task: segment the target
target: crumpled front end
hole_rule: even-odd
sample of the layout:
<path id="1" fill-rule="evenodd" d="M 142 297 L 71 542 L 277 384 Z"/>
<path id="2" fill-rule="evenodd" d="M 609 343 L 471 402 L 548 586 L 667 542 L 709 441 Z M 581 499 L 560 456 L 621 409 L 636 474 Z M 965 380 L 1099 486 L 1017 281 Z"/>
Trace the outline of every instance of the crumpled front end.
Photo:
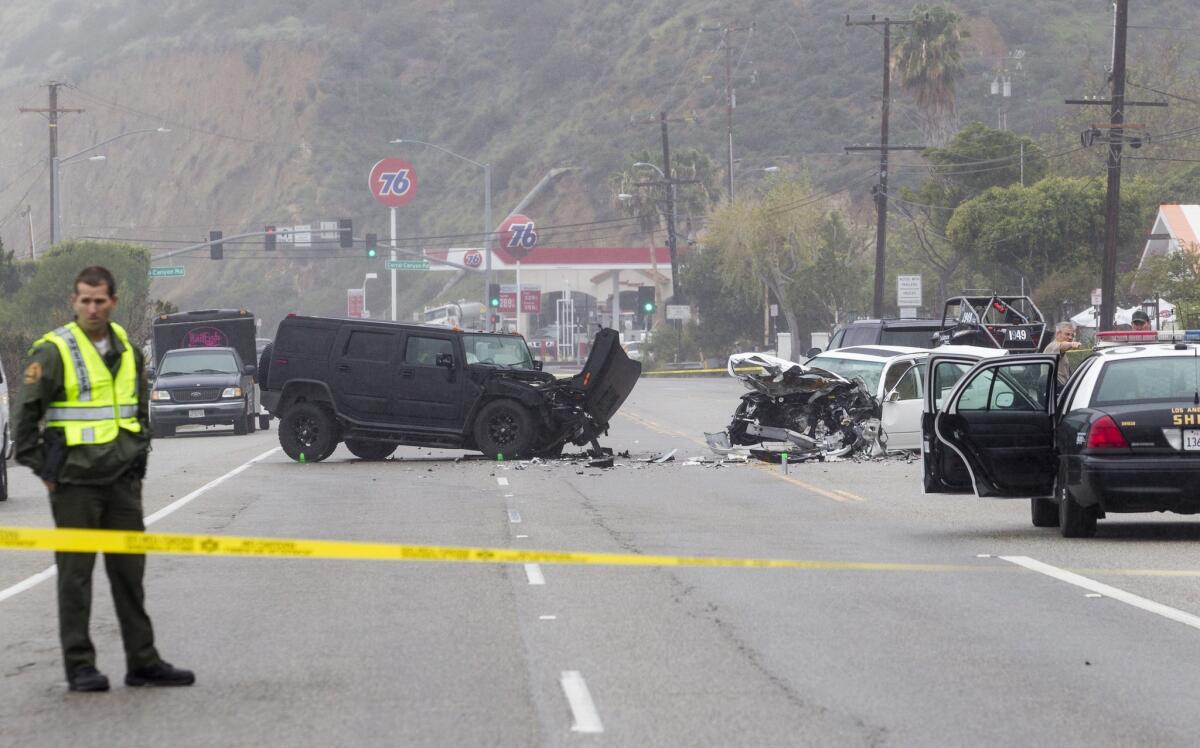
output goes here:
<path id="1" fill-rule="evenodd" d="M 849 380 L 835 373 L 758 353 L 741 353 L 729 357 L 728 371 L 750 390 L 742 397 L 729 425 L 723 432 L 706 433 L 706 441 L 715 452 L 725 454 L 738 448 L 772 442 L 781 444 L 798 459 L 821 456 L 843 456 L 857 449 L 877 443 L 879 432 L 878 404 L 859 379 Z M 746 367 L 757 367 L 762 373 L 745 371 Z"/>

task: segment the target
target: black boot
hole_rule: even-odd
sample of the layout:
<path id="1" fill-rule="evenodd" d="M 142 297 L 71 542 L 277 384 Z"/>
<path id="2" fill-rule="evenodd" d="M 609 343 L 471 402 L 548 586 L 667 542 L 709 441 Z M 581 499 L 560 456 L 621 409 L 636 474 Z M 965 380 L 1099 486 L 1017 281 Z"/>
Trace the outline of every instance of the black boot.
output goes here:
<path id="1" fill-rule="evenodd" d="M 125 685 L 134 687 L 147 686 L 189 686 L 194 683 L 195 677 L 192 671 L 173 667 L 170 663 L 160 661 L 159 663 L 129 671 L 125 677 Z"/>
<path id="2" fill-rule="evenodd" d="M 109 680 L 92 665 L 84 665 L 77 668 L 68 678 L 69 690 L 80 692 L 96 692 L 109 690 Z"/>

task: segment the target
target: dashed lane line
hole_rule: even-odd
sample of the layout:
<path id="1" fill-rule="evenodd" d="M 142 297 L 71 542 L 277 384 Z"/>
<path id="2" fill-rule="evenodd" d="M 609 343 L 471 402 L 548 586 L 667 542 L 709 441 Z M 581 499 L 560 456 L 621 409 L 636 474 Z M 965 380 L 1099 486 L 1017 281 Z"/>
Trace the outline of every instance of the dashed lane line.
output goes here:
<path id="1" fill-rule="evenodd" d="M 280 451 L 282 447 L 276 447 L 257 456 L 238 467 L 217 478 L 144 518 L 144 525 L 149 526 L 173 513 L 211 489 L 243 472 L 253 465 Z M 57 575 L 56 565 L 48 568 L 0 591 L 0 602 L 15 596 Z"/>
<path id="2" fill-rule="evenodd" d="M 571 731 L 581 733 L 603 733 L 603 726 L 596 708 L 582 674 L 578 671 L 562 671 L 560 682 L 572 714 L 573 721 Z"/>
<path id="3" fill-rule="evenodd" d="M 1200 617 L 1100 582 L 1068 570 L 1053 566 L 1026 556 L 999 556 L 1000 559 L 1027 569 L 1099 594 L 1196 629 L 1200 629 Z"/>
<path id="4" fill-rule="evenodd" d="M 507 477 L 497 477 L 496 479 L 498 486 L 508 486 L 509 482 Z"/>
<path id="5" fill-rule="evenodd" d="M 545 585 L 545 578 L 543 573 L 539 564 L 533 563 L 523 565 L 529 585 Z"/>

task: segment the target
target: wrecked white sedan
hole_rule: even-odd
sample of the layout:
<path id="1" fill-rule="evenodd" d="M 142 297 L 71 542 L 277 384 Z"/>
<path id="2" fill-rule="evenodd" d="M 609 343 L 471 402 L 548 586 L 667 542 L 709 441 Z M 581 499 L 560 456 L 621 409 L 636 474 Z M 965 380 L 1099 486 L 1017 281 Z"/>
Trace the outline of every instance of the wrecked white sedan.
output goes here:
<path id="1" fill-rule="evenodd" d="M 744 382 L 749 391 L 742 397 L 729 426 L 724 431 L 705 434 L 710 447 L 720 454 L 739 448 L 773 442 L 785 444 L 792 460 L 844 456 L 860 449 L 874 456 L 893 451 L 920 449 L 922 407 L 925 383 L 925 363 L 931 351 L 927 349 L 883 345 L 846 348 L 822 353 L 801 364 L 758 353 L 734 353 L 728 361 L 728 373 Z M 948 345 L 937 351 L 954 351 L 975 359 L 1005 354 L 1003 350 Z"/>

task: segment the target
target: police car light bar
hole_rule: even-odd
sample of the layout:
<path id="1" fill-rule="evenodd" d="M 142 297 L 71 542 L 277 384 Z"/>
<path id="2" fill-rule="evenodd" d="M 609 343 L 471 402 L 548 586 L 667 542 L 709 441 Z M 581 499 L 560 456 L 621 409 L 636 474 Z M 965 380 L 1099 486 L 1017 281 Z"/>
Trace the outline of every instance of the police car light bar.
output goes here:
<path id="1" fill-rule="evenodd" d="M 1097 345 L 1167 343 L 1183 342 L 1200 343 L 1200 329 L 1195 330 L 1173 331 L 1109 331 L 1096 333 L 1096 339 Z"/>

